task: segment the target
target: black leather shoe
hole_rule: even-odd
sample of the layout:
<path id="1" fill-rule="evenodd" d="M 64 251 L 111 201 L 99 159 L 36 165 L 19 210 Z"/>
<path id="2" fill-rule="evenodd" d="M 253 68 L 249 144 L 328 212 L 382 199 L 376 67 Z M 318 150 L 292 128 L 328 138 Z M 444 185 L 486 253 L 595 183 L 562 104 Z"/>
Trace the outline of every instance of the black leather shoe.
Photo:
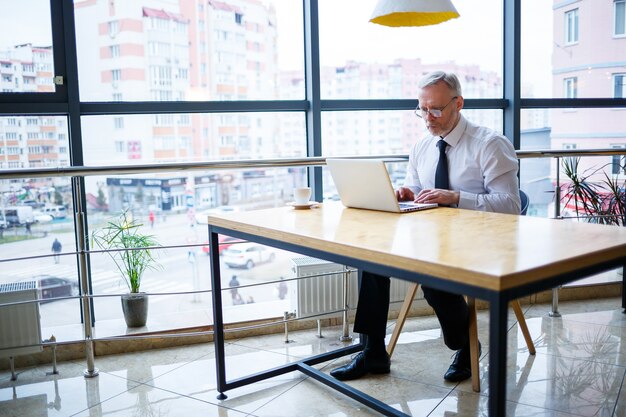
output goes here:
<path id="1" fill-rule="evenodd" d="M 471 368 L 470 349 L 468 345 L 457 352 L 452 363 L 447 371 L 444 375 L 444 379 L 451 382 L 460 382 L 465 380 L 471 377 Z M 482 352 L 481 346 L 479 342 L 479 357 Z"/>
<path id="2" fill-rule="evenodd" d="M 390 373 L 390 360 L 388 355 L 385 351 L 383 355 L 366 355 L 365 352 L 359 352 L 349 364 L 335 369 L 330 372 L 330 375 L 341 381 L 352 380 L 360 378 L 369 373 L 378 374 Z"/>

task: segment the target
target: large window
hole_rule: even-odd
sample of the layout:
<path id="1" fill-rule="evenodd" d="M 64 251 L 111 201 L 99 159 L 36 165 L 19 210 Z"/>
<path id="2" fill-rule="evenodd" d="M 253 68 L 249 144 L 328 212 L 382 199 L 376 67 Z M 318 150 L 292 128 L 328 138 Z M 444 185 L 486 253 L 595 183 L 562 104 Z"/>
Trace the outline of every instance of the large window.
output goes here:
<path id="1" fill-rule="evenodd" d="M 291 0 L 251 1 L 247 0 L 232 0 L 220 2 L 204 2 L 202 9 L 189 0 L 172 1 L 159 5 L 137 0 L 124 0 L 124 7 L 109 8 L 108 2 L 75 2 L 78 57 L 81 98 L 88 101 L 110 101 L 117 90 L 123 90 L 125 101 L 214 101 L 300 99 L 304 98 L 303 70 L 304 66 L 302 2 Z M 106 73 L 114 67 L 121 75 L 120 79 Z"/>
<path id="2" fill-rule="evenodd" d="M 394 29 L 373 24 L 368 21 L 376 4 L 376 0 L 319 0 L 320 35 L 321 89 L 322 98 L 332 99 L 417 98 L 417 82 L 423 74 L 435 69 L 441 69 L 458 73 L 463 78 L 465 98 L 493 98 L 502 96 L 502 0 L 482 0 L 478 2 L 454 2 L 462 17 L 434 26 Z"/>
<path id="3" fill-rule="evenodd" d="M 614 0 L 614 36 L 626 36 L 626 0 Z"/>
<path id="4" fill-rule="evenodd" d="M 578 94 L 578 81 L 576 77 L 572 77 L 570 78 L 565 78 L 564 81 L 564 97 L 567 98 L 577 98 Z"/>
<path id="5" fill-rule="evenodd" d="M 612 157 L 611 168 L 611 173 L 615 175 L 626 175 L 626 155 L 616 155 Z M 610 147 L 616 149 L 622 149 L 626 148 L 626 144 L 615 144 Z"/>
<path id="6" fill-rule="evenodd" d="M 565 13 L 565 44 L 572 44 L 578 42 L 579 38 L 579 16 L 578 9 L 574 9 Z"/>
<path id="7" fill-rule="evenodd" d="M 293 187 L 311 182 L 315 199 L 338 198 L 324 170 L 285 166 L 240 168 L 251 160 L 349 155 L 405 155 L 425 133 L 423 122 L 414 116 L 418 81 L 425 72 L 441 69 L 459 74 L 466 103 L 463 112 L 469 120 L 507 134 L 521 150 L 624 148 L 626 35 L 624 35 L 624 0 L 531 1 L 509 0 L 453 1 L 461 16 L 439 25 L 411 28 L 390 28 L 368 23 L 377 0 L 245 0 L 91 1 L 23 0 L 0 13 L 0 126 L 0 193 L 4 207 L 31 206 L 38 219 L 30 229 L 15 223 L 0 238 L 4 256 L 17 257 L 28 246 L 36 256 L 48 256 L 54 236 L 61 236 L 66 254 L 57 265 L 51 257 L 31 262 L 6 262 L 6 280 L 22 280 L 44 275 L 76 280 L 75 233 L 72 215 L 76 196 L 84 202 L 90 231 L 123 209 L 147 224 L 153 224 L 164 245 L 190 245 L 191 249 L 160 250 L 165 267 L 145 289 L 160 292 L 207 288 L 206 261 L 206 217 L 209 210 L 231 211 L 280 206 L 290 200 Z M 534 158 L 521 162 L 520 177 L 533 202 L 532 213 L 549 216 L 556 171 L 548 159 Z M 70 176 L 16 178 L 12 170 L 66 167 L 115 168 L 115 173 L 84 176 L 84 182 L 72 183 Z M 110 295 L 123 290 L 104 256 L 93 256 L 89 278 L 97 295 Z M 46 305 L 44 327 L 62 323 L 66 312 L 72 324 L 80 323 L 78 302 L 57 302 Z M 279 266 L 289 268 L 289 258 L 277 252 L 277 262 L 235 272 L 249 282 L 277 277 Z M 120 320 L 119 310 L 110 308 L 117 298 L 96 300 L 95 322 Z M 394 185 L 401 185 L 406 167 L 401 163 L 388 166 Z M 174 297 L 159 296 L 156 305 L 165 320 Z M 616 173 L 621 158 L 602 157 L 608 172 Z M 198 171 L 194 164 L 209 162 L 221 163 L 220 169 Z M 185 168 L 156 172 L 165 164 L 185 164 Z M 114 325 L 98 335 L 121 333 Z M 504 25 L 520 21 L 520 33 Z M 270 301 L 271 289 L 255 300 Z M 48 217 L 65 209 L 66 219 Z M 53 84 L 52 75 L 63 76 L 62 84 Z M 154 223 L 147 223 L 151 212 L 157 217 Z"/>
<path id="8" fill-rule="evenodd" d="M 5 6 L 0 14 L 0 93 L 47 93 L 54 92 L 54 59 L 52 45 L 52 38 L 50 4 L 49 0 L 26 0 L 12 3 L 10 7 Z"/>
<path id="9" fill-rule="evenodd" d="M 300 113 L 266 112 L 244 113 L 128 115 L 122 116 L 84 116 L 82 121 L 85 163 L 89 165 L 122 165 L 146 163 L 179 162 L 188 162 L 212 160 L 251 159 L 299 157 L 306 157 L 306 140 L 304 116 Z M 126 143 L 125 151 L 120 152 L 120 143 Z"/>
<path id="10" fill-rule="evenodd" d="M 521 1 L 522 18 L 521 23 L 522 32 L 521 43 L 521 96 L 529 98 L 617 98 L 615 85 L 620 79 L 611 80 L 611 74 L 620 75 L 623 71 L 623 63 L 626 58 L 626 38 L 613 35 L 612 30 L 615 14 L 611 3 L 604 1 L 604 7 L 598 7 L 598 3 L 588 1 L 566 2 L 535 2 Z M 599 30 L 598 22 L 604 22 L 606 30 Z M 576 9 L 572 9 L 572 4 L 577 5 Z"/>
<path id="11" fill-rule="evenodd" d="M 626 72 L 621 74 L 613 74 L 614 98 L 626 98 Z"/>

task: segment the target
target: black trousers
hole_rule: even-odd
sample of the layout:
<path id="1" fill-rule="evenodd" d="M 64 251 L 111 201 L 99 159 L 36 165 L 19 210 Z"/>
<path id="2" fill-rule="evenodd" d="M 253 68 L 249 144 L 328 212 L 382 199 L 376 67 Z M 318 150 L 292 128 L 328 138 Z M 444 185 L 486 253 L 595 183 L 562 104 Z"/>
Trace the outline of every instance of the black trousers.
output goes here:
<path id="1" fill-rule="evenodd" d="M 359 276 L 361 283 L 354 327 L 355 332 L 364 334 L 373 338 L 384 338 L 386 334 L 387 318 L 389 309 L 390 287 L 390 278 L 365 271 L 359 271 Z M 425 298 L 430 306 L 434 309 L 441 326 L 446 346 L 453 350 L 458 350 L 468 345 L 469 339 L 469 308 L 463 296 L 422 286 Z"/>

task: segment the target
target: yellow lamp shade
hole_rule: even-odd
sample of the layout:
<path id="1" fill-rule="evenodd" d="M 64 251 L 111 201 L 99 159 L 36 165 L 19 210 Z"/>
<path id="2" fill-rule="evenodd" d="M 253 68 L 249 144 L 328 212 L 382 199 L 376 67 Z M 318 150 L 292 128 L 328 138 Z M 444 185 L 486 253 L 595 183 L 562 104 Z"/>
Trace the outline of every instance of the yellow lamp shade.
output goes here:
<path id="1" fill-rule="evenodd" d="M 424 26 L 437 24 L 460 16 L 450 0 L 379 0 L 369 22 L 393 27 L 414 26 Z"/>

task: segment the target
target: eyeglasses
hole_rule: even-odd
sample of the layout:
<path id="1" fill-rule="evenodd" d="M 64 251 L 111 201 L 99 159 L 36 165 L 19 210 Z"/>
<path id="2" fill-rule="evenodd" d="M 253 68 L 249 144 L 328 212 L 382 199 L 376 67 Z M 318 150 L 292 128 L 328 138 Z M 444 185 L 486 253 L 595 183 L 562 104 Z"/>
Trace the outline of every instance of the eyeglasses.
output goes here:
<path id="1" fill-rule="evenodd" d="M 458 98 L 458 96 L 454 96 L 445 106 L 439 109 L 422 109 L 418 106 L 415 110 L 416 117 L 417 116 L 424 119 L 428 116 L 429 112 L 433 117 L 438 118 L 442 117 L 444 111 L 452 101 Z"/>

